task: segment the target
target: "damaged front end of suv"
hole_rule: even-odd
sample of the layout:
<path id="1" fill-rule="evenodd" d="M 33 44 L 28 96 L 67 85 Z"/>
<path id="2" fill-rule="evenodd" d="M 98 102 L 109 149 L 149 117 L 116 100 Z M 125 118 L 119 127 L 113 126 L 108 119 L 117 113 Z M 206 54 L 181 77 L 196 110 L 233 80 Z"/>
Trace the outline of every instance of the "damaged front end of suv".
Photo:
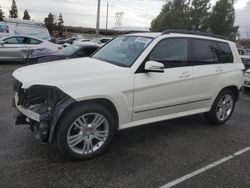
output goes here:
<path id="1" fill-rule="evenodd" d="M 40 139 L 42 143 L 49 143 L 53 142 L 54 136 L 54 130 L 59 119 L 64 110 L 70 105 L 76 101 L 57 88 L 52 86 L 38 85 L 31 86 L 27 89 L 22 88 L 22 83 L 15 79 L 14 86 L 15 96 L 13 100 L 13 105 L 17 108 L 16 121 L 16 125 L 26 124 L 30 124 L 30 130 L 34 133 L 36 138 Z"/>

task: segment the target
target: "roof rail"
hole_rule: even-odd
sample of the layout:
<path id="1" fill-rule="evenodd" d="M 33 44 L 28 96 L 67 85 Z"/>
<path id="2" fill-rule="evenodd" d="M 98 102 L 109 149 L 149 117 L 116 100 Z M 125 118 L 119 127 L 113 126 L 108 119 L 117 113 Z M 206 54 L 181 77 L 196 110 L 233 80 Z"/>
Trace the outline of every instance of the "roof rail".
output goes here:
<path id="1" fill-rule="evenodd" d="M 172 29 L 167 29 L 169 30 L 165 30 L 162 34 L 162 35 L 167 34 L 173 33 L 188 34 L 196 35 L 205 36 L 216 38 L 227 40 L 230 40 L 226 37 L 214 34 L 204 32 L 189 30 Z"/>

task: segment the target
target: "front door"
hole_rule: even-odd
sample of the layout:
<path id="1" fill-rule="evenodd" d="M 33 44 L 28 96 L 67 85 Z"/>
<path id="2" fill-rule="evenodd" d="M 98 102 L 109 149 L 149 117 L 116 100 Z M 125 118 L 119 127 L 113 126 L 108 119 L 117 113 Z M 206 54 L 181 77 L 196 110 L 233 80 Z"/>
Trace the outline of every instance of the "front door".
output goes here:
<path id="1" fill-rule="evenodd" d="M 191 84 L 192 68 L 189 64 L 188 45 L 189 41 L 185 38 L 168 38 L 160 41 L 152 51 L 147 58 L 147 60 L 156 61 L 164 64 L 164 73 L 159 73 L 149 72 L 147 73 L 142 71 L 135 74 L 135 82 L 134 105 L 133 121 L 156 117 L 187 111 L 186 110 L 187 105 L 190 101 L 190 92 Z"/>

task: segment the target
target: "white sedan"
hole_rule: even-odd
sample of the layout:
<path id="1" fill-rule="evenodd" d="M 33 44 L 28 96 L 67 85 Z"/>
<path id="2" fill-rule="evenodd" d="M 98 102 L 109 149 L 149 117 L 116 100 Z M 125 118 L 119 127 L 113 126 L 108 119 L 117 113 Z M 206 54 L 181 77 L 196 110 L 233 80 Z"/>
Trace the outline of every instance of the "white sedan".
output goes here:
<path id="1" fill-rule="evenodd" d="M 63 46 L 55 44 L 46 40 L 39 39 L 34 37 L 17 35 L 15 36 L 11 36 L 3 38 L 0 42 L 0 61 L 6 61 L 4 62 L 11 61 L 24 61 L 25 58 L 30 50 L 37 49 L 46 49 L 52 51 L 57 51 L 63 48 L 61 47 Z"/>

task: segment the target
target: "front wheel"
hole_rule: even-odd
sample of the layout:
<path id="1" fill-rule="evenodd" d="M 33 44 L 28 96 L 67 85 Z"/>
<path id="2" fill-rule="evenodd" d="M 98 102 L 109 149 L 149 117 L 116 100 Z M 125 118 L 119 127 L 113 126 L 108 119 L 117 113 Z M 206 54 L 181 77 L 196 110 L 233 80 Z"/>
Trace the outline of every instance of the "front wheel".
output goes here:
<path id="1" fill-rule="evenodd" d="M 78 160 L 91 158 L 100 154 L 110 143 L 114 135 L 115 131 L 115 123 L 114 119 L 110 113 L 101 105 L 91 103 L 89 104 L 77 105 L 70 109 L 62 118 L 59 123 L 57 131 L 57 144 L 62 153 L 71 158 Z"/>
<path id="2" fill-rule="evenodd" d="M 208 121 L 212 123 L 212 124 L 219 125 L 226 123 L 231 116 L 234 110 L 235 105 L 236 101 L 236 97 L 234 93 L 230 90 L 228 90 L 226 89 L 219 93 L 219 94 L 215 100 L 210 111 L 207 113 L 205 113 L 205 117 L 209 120 Z"/>

